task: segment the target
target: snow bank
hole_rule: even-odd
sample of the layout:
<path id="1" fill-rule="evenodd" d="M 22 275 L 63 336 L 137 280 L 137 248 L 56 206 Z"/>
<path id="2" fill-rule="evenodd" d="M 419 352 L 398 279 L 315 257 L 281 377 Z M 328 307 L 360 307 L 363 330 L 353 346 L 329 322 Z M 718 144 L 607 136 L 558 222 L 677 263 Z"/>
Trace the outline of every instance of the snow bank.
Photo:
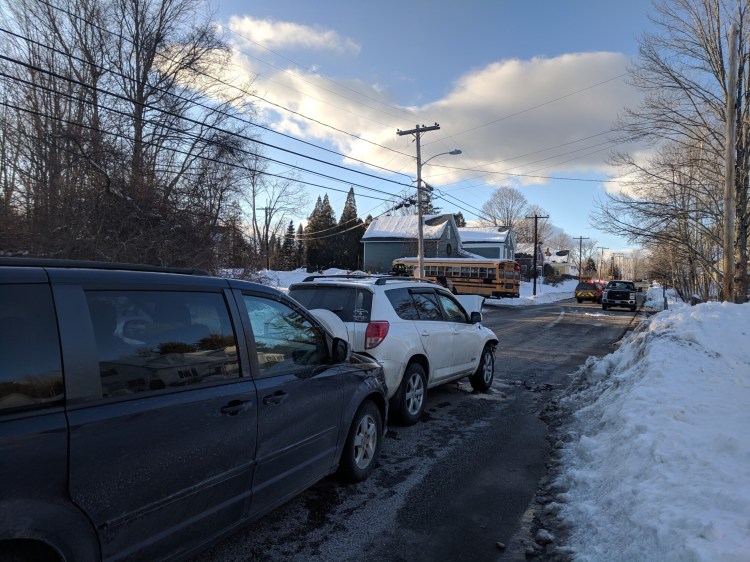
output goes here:
<path id="1" fill-rule="evenodd" d="M 658 313 L 627 339 L 618 351 L 600 360 L 590 359 L 579 373 L 568 394 L 560 400 L 560 407 L 572 417 L 565 430 L 560 472 L 555 484 L 561 505 L 559 516 L 570 530 L 569 545 L 577 561 L 745 561 L 750 559 L 750 345 L 750 304 L 707 303 Z"/>

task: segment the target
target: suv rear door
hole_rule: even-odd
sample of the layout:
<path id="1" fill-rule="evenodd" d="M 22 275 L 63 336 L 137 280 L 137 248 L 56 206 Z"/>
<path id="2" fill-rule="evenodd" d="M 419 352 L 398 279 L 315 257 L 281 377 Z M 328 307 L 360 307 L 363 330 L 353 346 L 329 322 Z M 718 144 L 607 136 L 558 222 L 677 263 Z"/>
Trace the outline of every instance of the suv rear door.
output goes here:
<path id="1" fill-rule="evenodd" d="M 50 271 L 59 318 L 68 404 L 70 463 L 69 496 L 86 512 L 99 533 L 103 558 L 157 560 L 168 552 L 184 552 L 210 536 L 235 525 L 248 513 L 256 443 L 256 390 L 250 375 L 244 339 L 234 336 L 240 330 L 231 317 L 238 318 L 236 307 L 219 279 L 199 286 L 192 278 L 190 285 L 159 290 L 152 276 L 127 285 L 117 278 L 123 272 L 99 272 L 98 283 L 62 270 Z M 181 319 L 160 307 L 165 303 L 183 314 Z M 114 337 L 121 340 L 116 348 L 108 340 Z"/>
<path id="2" fill-rule="evenodd" d="M 432 384 L 450 376 L 454 371 L 454 333 L 450 323 L 444 321 L 442 310 L 438 302 L 434 290 L 430 288 L 411 288 L 409 292 L 416 308 L 419 318 L 415 323 L 423 346 L 430 361 L 432 376 L 429 382 Z"/>

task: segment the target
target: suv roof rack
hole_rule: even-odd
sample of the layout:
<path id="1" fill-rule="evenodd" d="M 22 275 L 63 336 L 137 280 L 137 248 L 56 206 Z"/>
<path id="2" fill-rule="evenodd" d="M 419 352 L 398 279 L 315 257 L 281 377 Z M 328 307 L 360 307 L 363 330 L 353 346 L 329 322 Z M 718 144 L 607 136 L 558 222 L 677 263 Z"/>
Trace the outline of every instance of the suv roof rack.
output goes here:
<path id="1" fill-rule="evenodd" d="M 151 272 L 172 273 L 190 275 L 195 275 L 210 276 L 211 274 L 207 271 L 194 268 L 183 268 L 159 266 L 155 266 L 144 264 L 136 264 L 116 262 L 105 262 L 86 260 L 74 260 L 43 258 L 34 258 L 0 257 L 0 266 L 31 267 L 62 268 L 79 268 L 113 270 L 125 270 Z"/>
<path id="2" fill-rule="evenodd" d="M 328 275 L 323 274 L 319 275 L 314 275 L 306 277 L 302 282 L 310 282 L 323 279 L 343 279 L 356 280 L 373 279 L 375 280 L 374 285 L 384 285 L 389 282 L 410 282 L 435 283 L 433 280 L 422 278 L 418 278 L 406 276 L 379 275 L 367 274 L 332 274 Z"/>

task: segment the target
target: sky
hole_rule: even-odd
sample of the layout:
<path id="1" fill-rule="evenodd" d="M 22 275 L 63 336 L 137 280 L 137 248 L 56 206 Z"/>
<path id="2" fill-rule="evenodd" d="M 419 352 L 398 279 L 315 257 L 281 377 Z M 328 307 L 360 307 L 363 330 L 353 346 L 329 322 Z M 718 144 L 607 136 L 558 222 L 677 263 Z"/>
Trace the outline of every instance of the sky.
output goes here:
<path id="1" fill-rule="evenodd" d="M 309 186 L 310 208 L 301 210 L 294 223 L 307 217 L 318 194 L 327 193 L 338 218 L 350 185 L 354 185 L 359 215 L 382 214 L 397 200 L 415 194 L 416 145 L 414 136 L 397 133 L 438 123 L 441 129 L 421 134 L 422 178 L 434 188 L 435 205 L 445 212 L 461 212 L 468 221 L 479 220 L 481 206 L 498 186 L 513 187 L 550 216 L 550 221 L 574 238 L 585 237 L 614 252 L 631 248 L 627 241 L 599 231 L 591 214 L 595 200 L 601 200 L 606 189 L 619 189 L 618 172 L 607 163 L 613 149 L 643 155 L 642 147 L 614 143 L 609 131 L 624 107 L 636 105 L 640 96 L 626 81 L 627 66 L 638 53 L 638 39 L 651 25 L 648 17 L 653 11 L 650 0 L 609 1 L 605 0 L 537 1 L 524 2 L 477 0 L 458 3 L 439 0 L 361 2 L 288 0 L 230 1 L 207 0 L 235 52 L 231 70 L 234 79 L 249 81 L 258 113 L 254 118 L 270 130 L 263 130 L 266 154 L 282 163 L 270 165 L 273 172 L 287 174 L 293 165 L 310 171 L 296 171 L 303 180 L 323 187 Z M 458 148 L 461 155 L 444 154 Z"/>
<path id="2" fill-rule="evenodd" d="M 750 305 L 712 302 L 689 306 L 667 292 L 668 308 L 647 318 L 623 338 L 616 351 L 601 358 L 590 357 L 576 372 L 570 374 L 571 383 L 558 399 L 557 423 L 553 423 L 552 441 L 558 441 L 559 460 L 551 472 L 553 496 L 540 510 L 554 516 L 555 524 L 540 529 L 535 536 L 548 542 L 547 553 L 563 553 L 578 562 L 716 562 L 745 562 L 750 551 L 750 401 Z M 485 306 L 527 306 L 574 298 L 575 280 L 556 287 L 540 284 L 534 297 L 531 283 L 522 282 L 520 299 L 486 300 Z M 305 277 L 304 271 L 274 273 L 276 286 L 283 289 Z M 595 326 L 603 316 L 627 312 L 593 311 L 581 315 Z M 646 293 L 650 300 L 661 292 L 658 286 Z M 556 530 L 566 525 L 567 536 Z"/>

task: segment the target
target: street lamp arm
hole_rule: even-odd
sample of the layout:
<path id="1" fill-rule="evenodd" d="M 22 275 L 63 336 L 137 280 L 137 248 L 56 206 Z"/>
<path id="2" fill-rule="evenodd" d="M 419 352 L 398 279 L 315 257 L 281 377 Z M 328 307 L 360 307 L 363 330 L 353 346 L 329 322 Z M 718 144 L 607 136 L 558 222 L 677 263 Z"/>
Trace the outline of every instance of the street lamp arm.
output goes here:
<path id="1" fill-rule="evenodd" d="M 453 150 L 437 154 L 429 158 L 425 161 L 420 164 L 423 166 L 428 162 L 436 157 L 448 154 L 453 155 L 458 155 L 462 154 L 462 150 L 458 149 Z"/>

